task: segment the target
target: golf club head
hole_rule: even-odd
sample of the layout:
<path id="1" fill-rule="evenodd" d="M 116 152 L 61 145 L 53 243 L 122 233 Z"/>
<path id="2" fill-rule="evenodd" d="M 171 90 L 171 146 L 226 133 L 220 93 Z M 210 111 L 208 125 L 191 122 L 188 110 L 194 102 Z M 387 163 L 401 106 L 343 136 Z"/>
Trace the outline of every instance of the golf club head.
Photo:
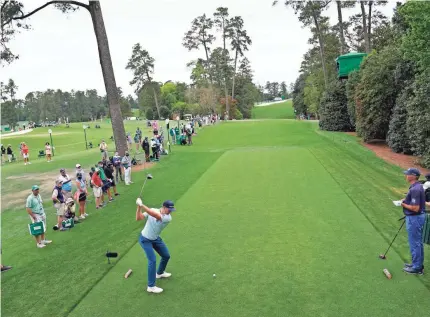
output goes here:
<path id="1" fill-rule="evenodd" d="M 379 258 L 385 260 L 386 258 L 387 257 L 383 254 L 381 254 L 380 256 L 379 254 Z"/>
<path id="2" fill-rule="evenodd" d="M 147 174 L 146 178 L 149 179 L 153 179 L 153 176 L 151 174 Z"/>

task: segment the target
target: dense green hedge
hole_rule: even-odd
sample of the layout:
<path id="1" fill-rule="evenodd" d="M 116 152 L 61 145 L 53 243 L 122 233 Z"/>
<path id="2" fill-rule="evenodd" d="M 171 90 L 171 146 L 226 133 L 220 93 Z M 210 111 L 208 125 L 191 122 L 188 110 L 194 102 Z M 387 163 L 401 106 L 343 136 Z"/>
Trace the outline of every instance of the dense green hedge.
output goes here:
<path id="1" fill-rule="evenodd" d="M 351 124 L 354 129 L 355 129 L 356 123 L 356 88 L 360 80 L 360 74 L 357 70 L 353 72 L 348 75 L 348 80 L 346 84 L 347 106 L 349 118 Z"/>
<path id="2" fill-rule="evenodd" d="M 399 153 L 411 154 L 412 152 L 406 125 L 408 114 L 406 107 L 407 104 L 413 94 L 413 89 L 409 86 L 402 90 L 402 91 L 396 100 L 396 102 L 390 122 L 389 129 L 387 137 L 387 142 L 389 146 L 394 152 Z"/>
<path id="3" fill-rule="evenodd" d="M 413 152 L 417 155 L 423 156 L 424 160 L 423 164 L 428 167 L 430 167 L 430 80 L 429 82 L 430 74 L 430 70 L 426 70 L 417 76 L 412 86 L 414 93 L 413 97 L 409 99 L 406 105 L 408 116 L 406 121 L 407 131 Z"/>
<path id="4" fill-rule="evenodd" d="M 389 128 L 390 117 L 397 97 L 398 91 L 394 76 L 397 64 L 401 62 L 401 53 L 399 49 L 395 47 L 390 46 L 383 49 L 380 53 L 372 52 L 365 60 L 362 65 L 360 82 L 356 88 L 357 103 L 356 114 L 356 128 L 358 133 L 366 142 L 375 139 L 386 139 Z"/>
<path id="5" fill-rule="evenodd" d="M 345 83 L 340 81 L 335 81 L 330 85 L 328 89 L 323 95 L 320 105 L 320 115 L 319 126 L 322 130 L 333 131 L 352 131 L 352 125 L 351 125 L 348 113 Z"/>

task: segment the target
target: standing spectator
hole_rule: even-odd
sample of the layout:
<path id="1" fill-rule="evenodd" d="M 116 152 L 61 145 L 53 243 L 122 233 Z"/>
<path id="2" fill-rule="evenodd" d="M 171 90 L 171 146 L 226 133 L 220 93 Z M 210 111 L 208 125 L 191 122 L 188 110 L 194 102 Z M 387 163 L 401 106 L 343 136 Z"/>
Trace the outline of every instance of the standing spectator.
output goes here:
<path id="1" fill-rule="evenodd" d="M 405 264 L 403 271 L 410 274 L 422 275 L 424 267 L 424 248 L 422 236 L 423 236 L 423 228 L 426 220 L 425 207 L 425 195 L 423 186 L 418 180 L 421 174 L 419 170 L 415 168 L 410 168 L 404 172 L 407 181 L 410 185 L 407 195 L 401 204 L 404 213 L 406 217 L 406 228 L 408 235 L 408 239 L 412 261 L 410 264 Z"/>
<path id="2" fill-rule="evenodd" d="M 115 196 L 119 196 L 119 193 L 117 193 L 115 179 L 113 173 L 114 175 L 114 167 L 112 163 L 110 161 L 104 168 L 104 172 L 108 181 L 110 182 L 110 186 L 113 188 L 114 194 Z"/>
<path id="3" fill-rule="evenodd" d="M 47 162 L 51 162 L 52 150 L 49 142 L 46 142 L 45 147 L 45 152 L 47 160 Z"/>
<path id="4" fill-rule="evenodd" d="M 77 175 L 78 173 L 82 174 L 82 179 L 83 179 L 85 183 L 85 188 L 87 185 L 86 175 L 85 172 L 79 163 L 74 167 L 76 167 L 75 174 Z"/>
<path id="5" fill-rule="evenodd" d="M 72 198 L 72 180 L 66 172 L 64 168 L 61 168 L 60 171 L 60 175 L 58 179 L 62 182 L 62 192 L 65 197 L 65 199 L 70 198 Z"/>
<path id="6" fill-rule="evenodd" d="M 53 227 L 53 231 L 54 230 L 66 231 L 67 229 L 63 227 L 62 228 L 62 223 L 64 215 L 64 208 L 65 198 L 63 194 L 62 187 L 62 181 L 58 179 L 56 182 L 55 186 L 52 193 L 52 198 L 51 196 L 54 206 L 55 210 L 56 208 L 57 224 Z"/>
<path id="7" fill-rule="evenodd" d="M 86 203 L 87 195 L 88 194 L 85 181 L 83 177 L 83 174 L 78 172 L 76 175 L 77 178 L 76 181 L 77 190 L 75 194 L 75 200 L 79 202 L 79 219 L 85 219 L 88 215 L 85 211 L 85 207 Z"/>
<path id="8" fill-rule="evenodd" d="M 1 146 L 1 163 L 4 164 L 6 159 L 6 149 L 3 145 L 2 143 Z"/>
<path id="9" fill-rule="evenodd" d="M 131 180 L 131 160 L 129 154 L 129 152 L 126 152 L 124 157 L 122 159 L 121 163 L 124 169 L 125 179 L 125 185 L 129 185 L 133 183 Z"/>
<path id="10" fill-rule="evenodd" d="M 118 175 L 120 176 L 120 180 L 123 181 L 122 173 L 121 162 L 121 156 L 119 156 L 118 152 L 115 152 L 115 154 L 113 157 L 113 164 L 115 168 L 115 174 L 117 184 L 118 182 Z"/>
<path id="11" fill-rule="evenodd" d="M 186 127 L 185 125 L 185 131 L 188 141 L 187 139 L 188 145 L 192 145 L 192 129 L 190 123 L 187 123 Z"/>
<path id="12" fill-rule="evenodd" d="M 40 235 L 35 236 L 37 248 L 44 248 L 48 244 L 52 242 L 51 240 L 46 240 L 45 234 L 46 230 L 46 215 L 44 211 L 43 204 L 41 197 L 39 194 L 39 186 L 33 184 L 32 189 L 32 194 L 29 195 L 26 201 L 26 210 L 30 217 L 33 223 L 38 222 L 43 222 L 44 232 Z"/>
<path id="13" fill-rule="evenodd" d="M 11 163 L 13 158 L 13 153 L 12 146 L 9 144 L 6 150 L 7 155 L 9 163 Z"/>
<path id="14" fill-rule="evenodd" d="M 100 169 L 96 168 L 93 173 L 91 179 L 91 183 L 93 187 L 93 192 L 95 197 L 96 205 L 96 209 L 103 208 L 104 206 L 102 202 L 103 198 L 103 194 L 102 190 L 103 184 L 101 179 L 99 175 L 99 170 Z"/>
<path id="15" fill-rule="evenodd" d="M 22 153 L 24 160 L 25 165 L 30 164 L 32 163 L 29 160 L 29 149 L 27 145 L 23 142 L 21 148 Z"/>
<path id="16" fill-rule="evenodd" d="M 127 135 L 126 140 L 127 138 L 128 151 L 131 151 L 132 147 L 132 138 L 130 132 L 127 132 Z"/>
<path id="17" fill-rule="evenodd" d="M 150 162 L 150 145 L 148 139 L 148 137 L 145 137 L 144 141 L 142 143 L 142 147 L 145 153 L 145 160 L 146 162 Z"/>
<path id="18" fill-rule="evenodd" d="M 136 132 L 137 136 L 138 134 L 139 140 L 139 145 L 142 141 L 142 132 L 139 127 L 137 127 Z"/>
<path id="19" fill-rule="evenodd" d="M 140 141 L 139 135 L 136 133 L 134 137 L 134 140 L 136 148 L 136 154 L 138 154 L 139 153 Z"/>
<path id="20" fill-rule="evenodd" d="M 102 191 L 103 189 L 103 193 L 107 193 L 109 200 L 109 202 L 112 202 L 114 200 L 111 195 L 110 189 L 111 185 L 107 178 L 105 174 L 104 169 L 106 165 L 106 161 L 100 161 L 99 163 L 98 161 L 99 174 L 103 184 Z"/>
<path id="21" fill-rule="evenodd" d="M 176 144 L 176 137 L 174 128 L 172 128 L 174 127 L 170 128 L 169 133 L 172 139 L 172 143 L 175 144 Z"/>
<path id="22" fill-rule="evenodd" d="M 100 147 L 100 151 L 102 154 L 102 159 L 108 159 L 108 146 L 104 139 L 103 139 L 101 143 L 99 149 Z"/>

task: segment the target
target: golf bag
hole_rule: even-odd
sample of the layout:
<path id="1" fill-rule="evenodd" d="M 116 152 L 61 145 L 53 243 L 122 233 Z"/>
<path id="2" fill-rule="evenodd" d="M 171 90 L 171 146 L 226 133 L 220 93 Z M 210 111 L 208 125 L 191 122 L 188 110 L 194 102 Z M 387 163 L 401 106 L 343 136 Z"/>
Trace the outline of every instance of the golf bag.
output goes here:
<path id="1" fill-rule="evenodd" d="M 426 214 L 426 219 L 423 230 L 423 243 L 428 244 L 430 245 L 430 214 Z"/>

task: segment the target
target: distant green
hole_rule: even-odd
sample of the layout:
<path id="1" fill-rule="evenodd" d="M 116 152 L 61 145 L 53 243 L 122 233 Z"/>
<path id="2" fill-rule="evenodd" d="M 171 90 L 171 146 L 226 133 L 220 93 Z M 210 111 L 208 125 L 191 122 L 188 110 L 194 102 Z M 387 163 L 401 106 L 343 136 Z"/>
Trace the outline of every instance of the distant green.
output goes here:
<path id="1" fill-rule="evenodd" d="M 291 100 L 289 100 L 284 102 L 266 106 L 258 106 L 253 108 L 252 113 L 252 118 L 255 119 L 295 119 L 294 111 Z"/>

